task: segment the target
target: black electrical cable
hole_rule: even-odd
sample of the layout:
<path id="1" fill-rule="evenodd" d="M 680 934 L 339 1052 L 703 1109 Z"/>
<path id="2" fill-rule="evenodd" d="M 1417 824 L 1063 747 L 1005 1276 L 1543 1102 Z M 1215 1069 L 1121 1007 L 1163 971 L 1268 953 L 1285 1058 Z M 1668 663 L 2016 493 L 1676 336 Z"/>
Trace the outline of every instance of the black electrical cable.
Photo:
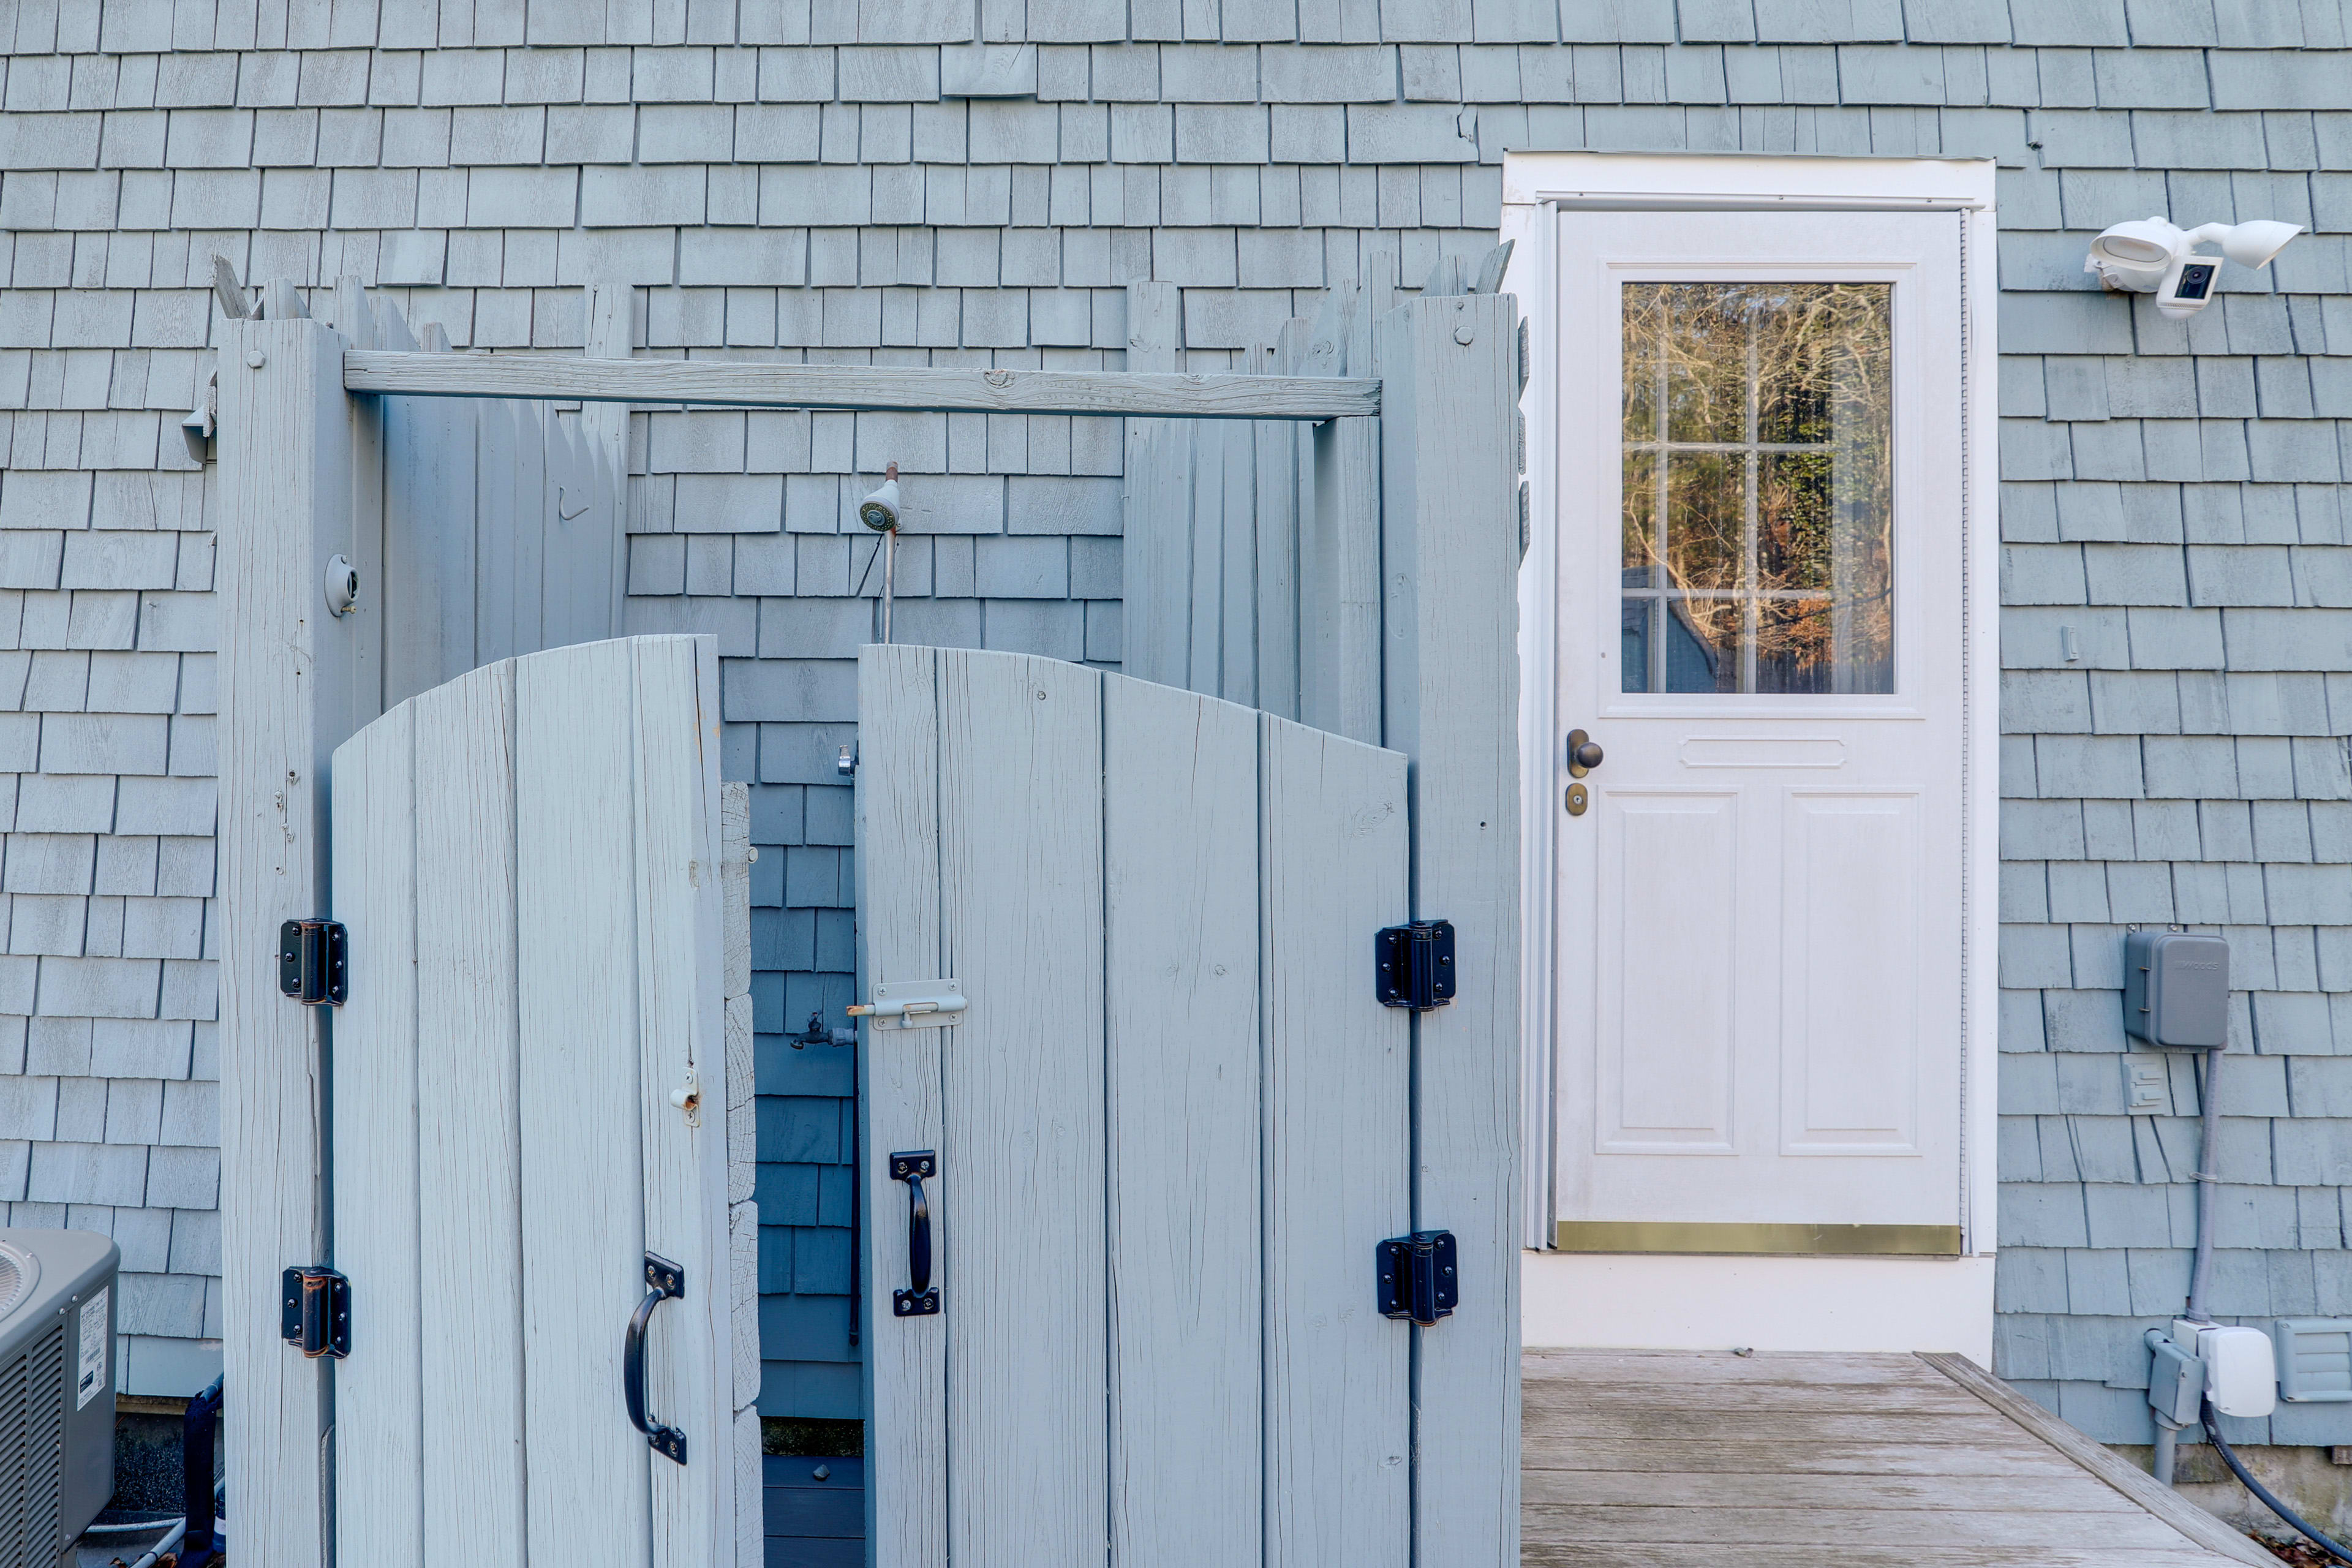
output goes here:
<path id="1" fill-rule="evenodd" d="M 2281 1500 L 2251 1474 L 2219 1431 L 2214 1408 L 2209 1397 L 2201 1403 L 2201 1418 L 2209 1439 L 2236 1478 L 2267 1507 L 2338 1562 L 2352 1566 L 2352 1551 L 2317 1530 Z"/>

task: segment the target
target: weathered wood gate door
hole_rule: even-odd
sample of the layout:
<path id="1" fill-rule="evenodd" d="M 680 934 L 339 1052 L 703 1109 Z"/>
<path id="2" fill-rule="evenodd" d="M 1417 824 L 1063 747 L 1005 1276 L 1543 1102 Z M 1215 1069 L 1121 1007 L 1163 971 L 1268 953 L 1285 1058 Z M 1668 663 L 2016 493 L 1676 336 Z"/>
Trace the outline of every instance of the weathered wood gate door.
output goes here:
<path id="1" fill-rule="evenodd" d="M 335 1257 L 354 1297 L 351 1355 L 338 1365 L 334 1458 L 336 1533 L 341 1562 L 413 1565 L 499 1563 L 710 1568 L 737 1555 L 719 925 L 716 658 L 709 638 L 644 637 L 571 647 L 488 665 L 399 704 L 336 750 L 331 774 L 335 911 L 350 931 L 350 996 L 335 1021 L 332 1164 Z M 644 1335 L 648 1421 L 676 1430 L 681 1464 L 631 1426 L 624 1339 L 648 1294 L 649 1252 L 677 1267 L 683 1292 L 659 1303 Z"/>
<path id="2" fill-rule="evenodd" d="M 1376 1247 L 1411 1229 L 1409 1022 L 1374 997 L 1374 931 L 1407 919 L 1406 759 L 1222 700 L 1045 658 L 926 647 L 870 647 L 861 656 L 858 793 L 863 996 L 887 1001 L 914 982 L 954 980 L 965 1009 L 871 1019 L 864 1058 L 871 1537 L 878 1568 L 1103 1563 L 1402 1567 L 1411 1558 L 1411 1326 L 1376 1310 Z"/>

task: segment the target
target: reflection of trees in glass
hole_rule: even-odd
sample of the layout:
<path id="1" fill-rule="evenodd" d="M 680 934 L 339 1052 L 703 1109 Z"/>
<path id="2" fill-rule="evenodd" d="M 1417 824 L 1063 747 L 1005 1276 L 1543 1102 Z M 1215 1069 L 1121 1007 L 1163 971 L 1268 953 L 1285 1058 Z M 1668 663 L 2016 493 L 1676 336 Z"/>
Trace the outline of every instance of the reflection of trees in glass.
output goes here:
<path id="1" fill-rule="evenodd" d="M 1892 689 L 1890 286 L 1878 283 L 1675 283 L 1624 286 L 1623 542 L 1628 689 L 1759 691 L 1883 691 Z"/>

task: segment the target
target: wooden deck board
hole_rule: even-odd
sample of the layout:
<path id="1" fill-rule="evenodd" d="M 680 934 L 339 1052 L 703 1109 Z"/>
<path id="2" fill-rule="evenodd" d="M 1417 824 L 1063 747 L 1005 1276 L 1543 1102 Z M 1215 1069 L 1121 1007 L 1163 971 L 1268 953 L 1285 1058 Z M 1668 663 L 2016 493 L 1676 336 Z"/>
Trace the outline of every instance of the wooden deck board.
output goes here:
<path id="1" fill-rule="evenodd" d="M 1524 1357 L 1523 1563 L 1528 1568 L 1689 1568 L 1735 1560 L 1750 1568 L 2175 1568 L 2270 1562 L 2266 1554 L 2054 1421 L 1971 1366 L 1948 1366 L 1943 1357 L 1540 1351 Z"/>

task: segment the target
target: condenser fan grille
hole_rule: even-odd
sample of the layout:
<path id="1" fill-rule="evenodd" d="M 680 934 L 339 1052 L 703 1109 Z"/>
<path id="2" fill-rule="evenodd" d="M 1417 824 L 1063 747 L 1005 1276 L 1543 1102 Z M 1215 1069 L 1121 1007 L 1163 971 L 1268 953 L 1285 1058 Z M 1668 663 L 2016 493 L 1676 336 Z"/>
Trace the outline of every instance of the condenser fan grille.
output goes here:
<path id="1" fill-rule="evenodd" d="M 5 1319 L 29 1293 L 36 1277 L 29 1260 L 5 1244 L 0 1244 L 0 1319 Z"/>

